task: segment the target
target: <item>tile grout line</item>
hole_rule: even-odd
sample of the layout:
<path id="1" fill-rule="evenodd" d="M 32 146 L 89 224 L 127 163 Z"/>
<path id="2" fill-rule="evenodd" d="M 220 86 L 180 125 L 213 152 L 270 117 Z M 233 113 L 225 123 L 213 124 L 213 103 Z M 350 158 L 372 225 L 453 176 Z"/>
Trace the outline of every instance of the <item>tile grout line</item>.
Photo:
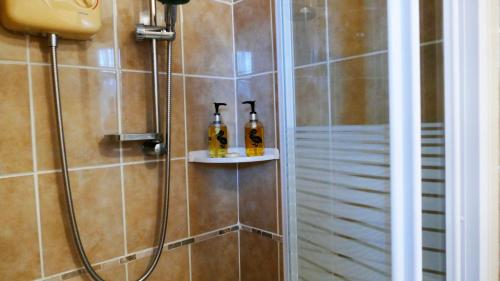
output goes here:
<path id="1" fill-rule="evenodd" d="M 220 0 L 211 0 L 214 2 L 227 5 L 232 6 L 233 6 L 233 2 L 231 2 Z"/>
<path id="2" fill-rule="evenodd" d="M 117 5 L 117 0 L 112 0 L 113 12 L 113 30 L 114 52 L 114 63 L 116 79 L 116 96 L 117 118 L 118 130 L 121 135 L 123 129 L 122 118 L 121 102 L 122 98 L 122 74 L 120 70 L 121 66 L 120 60 L 118 40 L 118 21 L 117 14 L 118 10 Z M 122 214 L 123 247 L 123 250 L 126 256 L 128 253 L 127 227 L 126 214 L 126 201 L 125 184 L 123 148 L 123 145 L 120 141 L 119 145 L 120 179 L 121 196 Z M 125 276 L 125 281 L 129 281 L 128 264 L 124 264 Z"/>
<path id="3" fill-rule="evenodd" d="M 31 130 L 32 152 L 33 178 L 35 198 L 36 217 L 39 245 L 40 273 L 42 278 L 46 277 L 45 276 L 43 251 L 43 236 L 42 232 L 41 211 L 40 192 L 39 188 L 38 167 L 37 153 L 36 130 L 35 104 L 34 99 L 33 86 L 33 82 L 31 66 L 30 43 L 30 36 L 26 34 L 26 55 L 27 65 L 29 101 L 30 112 Z"/>
<path id="4" fill-rule="evenodd" d="M 238 99 L 237 74 L 236 41 L 236 30 L 235 13 L 235 9 L 236 5 L 232 2 L 231 9 L 232 31 L 232 43 L 233 51 L 232 55 L 233 65 L 233 81 L 234 99 L 235 131 L 235 139 L 236 147 L 240 146 L 239 145 L 238 130 Z M 236 182 L 237 218 L 237 224 L 240 225 L 240 194 L 239 171 L 239 166 L 240 165 L 236 164 Z M 241 243 L 240 234 L 238 231 L 238 280 L 242 281 L 241 280 Z"/>
<path id="5" fill-rule="evenodd" d="M 307 68 L 319 66 L 324 65 L 330 63 L 327 61 L 320 61 L 322 62 L 318 62 L 307 64 L 296 66 L 295 65 L 294 70 L 304 69 Z"/>
<path id="6" fill-rule="evenodd" d="M 334 93 L 332 93 L 332 88 L 331 86 L 333 82 L 331 74 L 335 72 L 334 71 L 332 63 L 328 63 L 326 66 L 327 70 L 327 79 L 328 115 L 328 125 L 331 129 L 333 125 L 333 117 L 335 113 L 335 108 L 333 104 L 332 105 L 332 100 Z M 326 27 L 326 51 L 327 61 L 332 62 L 332 54 L 336 50 L 334 49 L 335 45 L 332 46 L 333 52 L 330 52 L 330 25 L 327 19 L 325 29 Z M 328 19 L 330 17 L 328 5 L 328 0 L 325 0 L 325 4 L 327 8 L 325 10 L 325 18 Z M 328 139 L 328 146 L 332 146 L 331 145 L 333 141 L 332 134 L 329 134 Z M 355 56 L 347 59 L 354 59 L 357 57 Z M 332 152 L 329 152 L 331 157 Z M 331 179 L 331 177 L 333 176 L 329 175 Z"/>
<path id="7" fill-rule="evenodd" d="M 265 76 L 270 74 L 274 74 L 273 75 L 277 73 L 278 72 L 273 70 L 271 71 L 259 72 L 251 74 L 244 75 L 238 76 L 237 75 L 236 80 L 240 80 L 252 78 L 261 76 Z M 274 68 L 274 64 L 273 62 L 273 66 Z"/>
<path id="8" fill-rule="evenodd" d="M 424 42 L 423 41 L 420 45 L 420 47 L 423 47 L 431 45 L 437 45 L 442 43 L 445 41 L 442 39 L 438 39 L 436 40 Z"/>
<path id="9" fill-rule="evenodd" d="M 331 71 L 332 73 L 331 65 L 329 62 L 326 66 L 327 70 L 327 85 L 328 107 L 328 123 L 330 128 L 332 126 L 332 122 L 333 108 L 331 100 L 332 99 L 331 84 Z M 329 20 L 326 20 L 325 27 L 325 37 L 326 51 L 327 61 L 331 62 L 330 45 L 330 38 L 329 33 L 330 31 Z M 324 0 L 325 7 L 325 19 L 329 19 L 329 17 L 328 0 Z"/>
<path id="10" fill-rule="evenodd" d="M 189 151 L 188 146 L 187 112 L 186 76 L 185 73 L 185 56 L 184 33 L 184 8 L 181 4 L 180 9 L 180 22 L 181 34 L 180 38 L 181 48 L 181 54 L 182 76 L 183 90 L 184 122 L 184 135 L 185 139 L 184 142 L 185 148 L 184 153 L 186 158 L 184 162 L 185 183 L 186 203 L 186 220 L 187 226 L 188 236 L 191 236 L 190 204 L 189 193 L 189 182 L 188 155 Z M 192 281 L 192 245 L 188 245 L 188 269 L 189 281 Z"/>
<path id="11" fill-rule="evenodd" d="M 274 18 L 274 9 L 273 0 L 269 0 L 270 9 L 271 39 L 272 57 L 272 61 L 273 69 L 272 73 L 273 99 L 274 135 L 275 147 L 278 148 L 278 138 L 279 126 L 277 118 L 277 110 L 276 89 L 277 85 L 276 76 L 277 70 L 275 48 L 275 38 L 274 27 L 275 23 Z M 276 233 L 279 233 L 281 221 L 280 214 L 280 194 L 281 188 L 279 184 L 280 172 L 279 165 L 279 161 L 275 161 L 275 190 L 276 218 Z M 277 246 L 277 251 L 278 261 L 277 259 L 278 276 L 277 277 L 278 281 L 282 281 L 281 278 L 281 247 Z"/>
<path id="12" fill-rule="evenodd" d="M 242 280 L 242 276 L 241 261 L 241 231 L 238 231 L 237 235 L 238 247 L 238 277 L 240 281 Z"/>
<path id="13" fill-rule="evenodd" d="M 270 7 L 271 35 L 271 40 L 273 73 L 272 78 L 273 83 L 273 109 L 274 115 L 273 113 L 274 119 L 274 136 L 275 148 L 278 148 L 278 128 L 277 117 L 276 119 L 277 114 L 276 107 L 277 107 L 276 100 L 276 76 L 274 73 L 275 68 L 276 70 L 275 49 L 275 44 L 274 25 L 273 4 L 272 0 L 270 0 L 269 3 Z M 280 217 L 279 202 L 279 193 L 280 189 L 278 185 L 279 185 L 278 161 L 275 161 L 275 189 L 276 203 L 275 201 L 276 207 L 276 231 L 279 232 Z"/>
<path id="14" fill-rule="evenodd" d="M 228 80 L 234 80 L 234 77 L 227 77 L 223 76 L 209 75 L 197 74 L 193 74 L 185 73 L 184 76 L 191 78 L 211 79 Z"/>
<path id="15" fill-rule="evenodd" d="M 112 72 L 116 71 L 115 68 L 116 67 L 100 67 L 92 66 L 80 65 L 62 64 L 58 64 L 58 67 L 61 68 L 79 69 L 84 70 L 93 70 L 105 72 Z M 31 65 L 40 66 L 45 66 L 49 67 L 50 65 L 50 63 L 42 62 L 32 62 Z"/>
<path id="16" fill-rule="evenodd" d="M 328 125 L 331 129 L 333 125 L 333 117 L 335 113 L 335 108 L 333 103 L 332 105 L 332 100 L 334 93 L 332 93 L 332 85 L 333 81 L 331 76 L 334 72 L 334 67 L 333 63 L 338 62 L 345 61 L 372 56 L 379 55 L 376 51 L 375 53 L 363 54 L 360 56 L 353 56 L 336 60 L 331 58 L 334 54 L 335 48 L 334 50 L 335 45 L 332 45 L 333 52 L 330 52 L 330 21 L 326 20 L 326 27 L 325 25 L 326 33 L 326 51 L 327 61 L 330 62 L 326 65 L 327 71 L 327 80 L 328 114 Z M 328 19 L 334 16 L 329 14 L 329 4 L 328 0 L 325 0 L 325 19 Z M 329 134 L 328 139 L 328 146 L 330 146 L 333 141 L 332 134 Z M 333 152 L 329 152 L 330 156 Z M 335 265 L 332 266 L 335 267 Z"/>
<path id="17" fill-rule="evenodd" d="M 8 60 L 0 60 L 0 64 L 7 65 L 26 65 L 29 64 L 25 61 Z"/>
<path id="18" fill-rule="evenodd" d="M 329 64 L 353 60 L 362 58 L 366 58 L 380 55 L 389 53 L 388 52 L 388 50 L 380 50 L 378 51 L 370 52 L 357 55 L 350 56 L 339 58 L 330 58 L 329 56 L 328 60 Z"/>
<path id="19" fill-rule="evenodd" d="M 23 172 L 21 173 L 15 173 L 3 175 L 0 176 L 0 180 L 2 179 L 6 179 L 20 177 L 33 176 L 38 173 L 32 172 Z"/>
<path id="20" fill-rule="evenodd" d="M 111 67 L 99 67 L 80 65 L 58 64 L 59 68 L 65 68 L 87 70 L 101 71 L 104 72 L 113 73 L 117 71 L 121 72 L 130 73 L 134 73 L 151 74 L 152 72 L 148 70 L 128 69 L 123 69 L 119 66 Z M 222 80 L 233 80 L 234 77 L 221 76 L 215 75 L 197 74 L 181 73 L 175 73 L 174 71 L 173 76 L 183 76 L 195 78 Z M 21 61 L 16 61 L 0 60 L 0 64 L 13 65 L 25 65 L 28 63 Z M 49 67 L 50 63 L 32 62 L 31 65 L 38 66 L 44 66 Z M 159 75 L 166 75 L 166 72 L 160 70 Z"/>
<path id="21" fill-rule="evenodd" d="M 70 172 L 80 171 L 84 171 L 96 169 L 100 169 L 117 168 L 121 166 L 128 166 L 144 164 L 156 163 L 166 161 L 163 159 L 155 159 L 151 160 L 135 161 L 121 163 L 96 165 L 94 166 L 85 166 L 73 168 L 69 169 Z M 56 169 L 50 170 L 40 170 L 36 172 L 29 172 L 15 173 L 3 175 L 0 176 L 0 179 L 5 179 L 19 177 L 39 175 L 44 175 L 49 174 L 60 173 L 60 170 Z M 171 161 L 177 161 L 186 160 L 186 157 L 176 157 L 171 159 Z"/>
<path id="22" fill-rule="evenodd" d="M 245 0 L 236 0 L 231 4 L 235 5 L 240 3 L 244 1 Z"/>
<path id="23" fill-rule="evenodd" d="M 388 53 L 388 49 L 383 49 L 385 50 L 380 50 L 371 52 L 363 53 L 358 55 L 348 56 L 340 58 L 336 58 L 332 59 L 328 57 L 326 61 L 323 61 L 312 63 L 296 66 L 294 68 L 295 70 L 300 69 L 302 69 L 310 67 L 318 66 L 331 63 L 334 63 L 346 61 L 362 58 L 384 54 Z M 442 39 L 437 39 L 439 40 L 436 40 L 420 43 L 420 47 L 424 47 L 432 45 L 444 43 Z M 327 52 L 329 52 L 328 49 Z"/>

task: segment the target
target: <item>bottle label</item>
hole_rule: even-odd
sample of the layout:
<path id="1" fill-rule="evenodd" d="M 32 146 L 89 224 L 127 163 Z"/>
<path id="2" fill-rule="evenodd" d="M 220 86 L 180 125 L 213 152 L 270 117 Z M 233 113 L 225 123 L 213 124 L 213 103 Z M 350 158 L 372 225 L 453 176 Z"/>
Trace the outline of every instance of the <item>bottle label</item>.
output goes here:
<path id="1" fill-rule="evenodd" d="M 220 130 L 217 134 L 216 136 L 217 140 L 219 143 L 220 148 L 226 148 L 227 143 L 227 139 L 228 138 L 224 137 L 224 132 L 225 134 L 224 130 Z"/>
<path id="2" fill-rule="evenodd" d="M 249 135 L 249 137 L 253 146 L 257 148 L 258 147 L 262 144 L 262 138 L 256 134 L 259 132 L 255 129 L 251 129 Z"/>

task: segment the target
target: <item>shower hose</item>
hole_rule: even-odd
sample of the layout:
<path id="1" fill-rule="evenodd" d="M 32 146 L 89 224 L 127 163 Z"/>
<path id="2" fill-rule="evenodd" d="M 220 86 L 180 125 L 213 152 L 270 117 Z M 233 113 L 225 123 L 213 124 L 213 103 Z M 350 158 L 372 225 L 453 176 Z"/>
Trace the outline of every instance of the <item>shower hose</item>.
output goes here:
<path id="1" fill-rule="evenodd" d="M 49 39 L 49 44 L 51 51 L 51 66 L 55 108 L 56 110 L 57 131 L 59 144 L 59 151 L 62 168 L 61 169 L 63 177 L 66 207 L 73 241 L 81 261 L 93 280 L 98 281 L 105 281 L 93 268 L 89 260 L 82 243 L 76 219 L 69 174 L 65 141 L 60 91 L 58 68 L 57 56 L 58 38 L 56 34 L 50 34 Z M 153 258 L 145 271 L 137 281 L 142 281 L 147 280 L 157 266 L 161 256 L 166 237 L 168 215 L 170 180 L 171 137 L 171 123 L 172 79 L 172 42 L 167 40 L 167 96 L 166 109 L 165 148 L 167 156 L 165 162 L 165 169 L 164 186 L 162 194 L 162 205 L 161 218 L 158 247 L 154 251 Z"/>

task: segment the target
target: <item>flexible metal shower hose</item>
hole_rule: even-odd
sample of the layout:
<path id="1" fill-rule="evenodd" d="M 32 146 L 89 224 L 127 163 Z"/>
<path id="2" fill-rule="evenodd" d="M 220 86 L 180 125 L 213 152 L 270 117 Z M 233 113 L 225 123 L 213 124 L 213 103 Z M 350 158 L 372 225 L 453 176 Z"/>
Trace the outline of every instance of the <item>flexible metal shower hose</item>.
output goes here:
<path id="1" fill-rule="evenodd" d="M 82 243 L 76 219 L 69 175 L 62 113 L 59 81 L 57 55 L 58 39 L 56 34 L 49 35 L 49 43 L 51 50 L 51 63 L 54 99 L 55 104 L 60 157 L 64 182 L 65 200 L 72 237 L 81 261 L 93 280 L 98 281 L 105 281 L 93 268 L 88 258 Z M 166 129 L 165 147 L 167 155 L 165 165 L 164 189 L 162 193 L 162 207 L 159 240 L 158 246 L 155 250 L 153 258 L 146 270 L 137 281 L 145 281 L 152 274 L 160 259 L 165 241 L 167 227 L 169 202 L 170 180 L 171 137 L 171 123 L 172 79 L 172 41 L 167 41 L 168 54 L 167 71 L 167 76 Z"/>

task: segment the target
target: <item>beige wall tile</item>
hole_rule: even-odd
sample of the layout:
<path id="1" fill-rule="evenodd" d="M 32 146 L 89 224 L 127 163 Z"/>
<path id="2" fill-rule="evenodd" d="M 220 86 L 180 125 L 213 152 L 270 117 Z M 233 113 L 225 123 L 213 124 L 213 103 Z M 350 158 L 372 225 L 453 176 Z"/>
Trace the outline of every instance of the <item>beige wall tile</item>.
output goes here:
<path id="1" fill-rule="evenodd" d="M 241 1 L 234 5 L 234 15 L 236 54 L 236 71 L 237 75 L 246 75 L 265 72 L 273 70 L 273 60 L 272 33 L 270 6 L 270 0 L 254 0 L 250 1 Z"/>
<path id="2" fill-rule="evenodd" d="M 420 24 L 421 42 L 427 42 L 442 39 L 443 35 L 442 33 L 443 17 L 443 0 L 420 0 Z"/>
<path id="3" fill-rule="evenodd" d="M 388 39 L 387 32 L 387 0 L 373 0 L 369 1 L 359 0 L 333 0 L 328 1 L 329 21 L 329 36 L 330 58 L 338 58 L 352 56 L 387 49 L 387 43 Z"/>
<path id="4" fill-rule="evenodd" d="M 0 127 L 3 133 L 0 136 L 0 175 L 4 174 L 26 172 L 32 171 L 31 125 L 30 122 L 30 116 L 27 69 L 26 66 L 16 65 L 0 65 L 0 75 L 3 81 L 10 81 L 7 83 L 0 83 L 0 110 L 1 114 L 0 123 Z"/>
<path id="5" fill-rule="evenodd" d="M 77 167 L 104 164 L 119 163 L 118 144 L 104 141 L 104 135 L 118 132 L 116 102 L 116 79 L 115 74 L 111 72 L 66 68 L 61 68 L 60 73 L 62 106 L 68 158 L 70 167 Z M 56 132 L 55 111 L 49 68 L 44 66 L 35 66 L 32 70 L 35 107 L 37 150 L 39 169 L 44 170 L 54 169 L 59 160 L 58 143 Z"/>
<path id="6" fill-rule="evenodd" d="M 248 100 L 256 100 L 256 110 L 258 114 L 259 121 L 263 123 L 264 127 L 264 145 L 267 147 L 275 147 L 275 112 L 273 74 L 266 75 L 249 78 L 239 79 L 237 81 L 237 99 L 238 121 L 237 134 L 239 147 L 245 147 L 244 132 L 244 126 L 249 120 L 250 106 L 241 103 Z"/>
<path id="7" fill-rule="evenodd" d="M 83 41 L 67 40 L 62 39 L 59 43 L 58 53 L 59 63 L 63 64 L 92 66 L 105 67 L 115 67 L 113 30 L 113 0 L 101 0 L 101 12 L 102 26 L 100 31 L 90 40 Z M 50 51 L 48 47 L 48 41 L 46 37 L 30 36 L 30 51 L 31 61 L 36 62 L 50 62 Z"/>
<path id="8" fill-rule="evenodd" d="M 240 164 L 239 167 L 239 179 L 240 221 L 244 224 L 273 232 L 277 232 L 276 182 L 276 171 L 274 161 L 273 162 Z"/>
<path id="9" fill-rule="evenodd" d="M 122 111 L 122 129 L 124 133 L 132 133 L 153 132 L 152 112 L 153 108 L 152 103 L 152 85 L 151 81 L 152 75 L 143 73 L 131 72 L 122 72 L 122 92 L 121 96 L 122 102 L 121 101 Z"/>
<path id="10" fill-rule="evenodd" d="M 188 254 L 189 250 L 187 246 L 184 247 L 178 248 L 168 251 L 164 251 L 157 267 L 148 280 L 151 281 L 189 281 L 189 258 Z M 129 280 L 137 280 L 149 264 L 151 258 L 148 257 L 131 262 L 128 266 L 129 274 Z"/>
<path id="11" fill-rule="evenodd" d="M 32 280 L 40 277 L 40 262 L 39 255 L 38 234 L 36 218 L 35 199 L 33 184 L 33 177 L 20 177 L 4 179 L 0 180 L 0 205 L 2 209 L 0 213 L 0 220 L 1 224 L 0 231 L 0 280 Z"/>
<path id="12" fill-rule="evenodd" d="M 194 163 L 189 165 L 189 203 L 190 213 L 191 235 L 195 235 L 199 234 L 236 223 L 238 217 L 237 202 L 236 165 L 207 165 Z"/>
<path id="13" fill-rule="evenodd" d="M 192 0 L 189 5 L 183 6 L 184 33 L 183 36 L 184 43 L 187 47 L 185 49 L 185 72 L 191 74 L 197 74 L 233 77 L 233 40 L 232 17 L 232 10 L 231 6 L 214 1 L 200 0 Z"/>
<path id="14" fill-rule="evenodd" d="M 24 35 L 18 33 L 14 33 L 6 30 L 3 26 L 0 25 L 0 60 L 11 60 L 22 61 L 26 60 L 26 39 Z"/>
<path id="15" fill-rule="evenodd" d="M 153 116 L 153 101 L 151 79 L 153 75 L 149 74 L 130 72 L 123 72 L 122 77 L 122 90 L 121 101 L 122 111 L 122 129 L 124 133 L 142 133 L 154 131 Z M 185 132 L 183 78 L 175 75 L 173 81 L 172 106 L 172 157 L 183 157 L 185 154 Z M 141 142 L 123 143 L 125 161 L 132 161 L 149 160 L 154 158 L 144 155 Z M 161 120 L 162 132 L 166 122 L 165 106 L 166 86 L 166 75 L 160 75 L 160 100 L 162 116 Z"/>
<path id="16" fill-rule="evenodd" d="M 274 281 L 279 280 L 278 242 L 252 233 L 242 231 L 240 232 L 241 268 L 241 281 L 253 281 L 257 280 L 262 281 Z"/>
<path id="17" fill-rule="evenodd" d="M 151 43 L 146 40 L 139 43 L 135 37 L 135 26 L 140 23 L 149 25 L 150 21 L 149 12 L 149 0 L 118 0 L 117 3 L 118 16 L 117 14 L 118 30 L 118 35 L 119 55 L 122 68 L 126 69 L 143 70 L 151 71 L 151 58 L 150 53 Z M 174 44 L 174 63 L 173 67 L 174 71 L 178 73 L 182 72 L 181 61 L 181 47 L 180 40 L 176 40 Z M 158 42 L 159 69 L 163 71 L 166 69 L 165 65 L 166 55 L 165 57 L 166 41 Z M 158 3 L 157 8 L 157 20 L 158 24 L 164 26 L 163 13 L 163 6 Z M 177 31 L 179 38 L 181 29 L 179 25 Z"/>
<path id="18" fill-rule="evenodd" d="M 236 143 L 235 138 L 237 134 L 235 125 L 234 90 L 234 82 L 231 80 L 198 78 L 186 78 L 187 131 L 188 143 L 188 150 L 206 150 L 208 147 L 207 137 L 208 139 L 208 127 L 213 120 L 213 114 L 215 110 L 213 102 L 222 102 L 227 103 L 228 107 L 221 107 L 220 111 L 222 115 L 223 122 L 228 126 L 228 136 L 229 147 L 233 147 Z"/>
<path id="19" fill-rule="evenodd" d="M 329 124 L 328 89 L 328 80 L 327 65 L 318 65 L 295 70 L 295 89 L 296 121 L 297 126 L 312 126 L 327 125 Z"/>
<path id="20" fill-rule="evenodd" d="M 155 246 L 156 238 L 158 235 L 158 224 L 161 213 L 161 190 L 163 190 L 162 181 L 164 166 L 157 163 L 129 165 L 124 168 L 125 185 L 126 205 L 127 235 L 128 251 L 132 252 Z M 172 241 L 187 237 L 187 211 L 186 190 L 185 161 L 171 161 L 171 184 L 169 204 L 169 216 L 167 234 L 167 241 Z"/>
<path id="21" fill-rule="evenodd" d="M 422 122 L 444 122 L 444 78 L 443 55 L 443 44 L 433 44 L 421 47 L 421 89 L 422 99 L 421 103 L 422 111 Z"/>
<path id="22" fill-rule="evenodd" d="M 72 190 L 77 221 L 85 250 L 92 263 L 109 259 L 124 254 L 123 241 L 122 207 L 121 202 L 120 169 L 116 168 L 99 169 L 71 172 Z M 69 226 L 67 222 L 64 192 L 61 173 L 47 174 L 39 176 L 41 218 L 42 223 L 44 267 L 46 275 L 50 275 L 79 267 L 81 263 L 73 246 L 73 242 Z"/>
<path id="23" fill-rule="evenodd" d="M 120 66 L 126 69 L 147 70 L 151 70 L 150 45 L 148 41 L 137 42 L 134 33 L 136 24 L 142 23 L 143 24 L 149 25 L 150 21 L 149 12 L 149 0 L 119 0 L 117 3 L 117 22 L 119 23 L 117 27 L 118 33 L 118 41 L 120 62 Z"/>
<path id="24" fill-rule="evenodd" d="M 332 101 L 332 108 L 333 125 L 339 125 L 380 124 L 386 124 L 389 122 L 388 87 L 388 73 L 387 54 L 382 54 L 339 62 L 332 64 L 331 79 Z"/>
<path id="25" fill-rule="evenodd" d="M 239 279 L 238 268 L 238 237 L 237 233 L 231 233 L 226 235 L 208 240 L 192 246 L 192 281 L 211 281 L 215 280 L 220 281 L 234 281 Z"/>
<path id="26" fill-rule="evenodd" d="M 297 66 L 315 63 L 319 62 L 323 62 L 327 60 L 327 49 L 326 34 L 325 1 L 317 0 L 310 1 L 308 0 L 297 0 L 299 1 L 294 1 L 293 8 L 294 57 L 294 64 Z"/>

